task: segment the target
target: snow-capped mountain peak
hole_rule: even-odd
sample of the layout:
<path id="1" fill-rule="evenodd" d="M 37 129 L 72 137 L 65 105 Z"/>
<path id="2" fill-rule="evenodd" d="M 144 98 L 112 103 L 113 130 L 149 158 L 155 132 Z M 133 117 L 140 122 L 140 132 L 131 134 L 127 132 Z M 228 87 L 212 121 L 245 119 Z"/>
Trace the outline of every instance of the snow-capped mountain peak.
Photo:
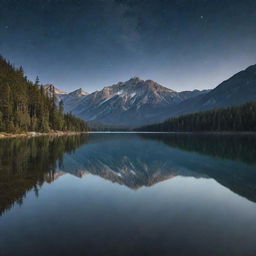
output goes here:
<path id="1" fill-rule="evenodd" d="M 53 87 L 53 85 L 45 85 L 44 88 L 50 92 L 54 89 L 55 95 L 58 101 L 63 100 L 65 112 L 70 112 L 87 121 L 115 126 L 134 126 L 161 121 L 165 118 L 167 118 L 168 108 L 189 98 L 204 93 L 200 91 L 193 91 L 177 92 L 161 85 L 151 80 L 143 80 L 138 77 L 134 77 L 125 82 L 119 82 L 113 85 L 105 87 L 101 90 L 89 94 L 80 88 L 72 92 L 67 93 Z"/>
<path id="2" fill-rule="evenodd" d="M 74 91 L 69 93 L 69 95 L 80 97 L 82 96 L 86 96 L 90 93 L 85 92 L 82 88 L 80 88 Z"/>
<path id="3" fill-rule="evenodd" d="M 127 126 L 134 126 L 157 119 L 161 118 L 160 114 L 163 109 L 167 108 L 171 105 L 178 103 L 190 97 L 188 92 L 184 95 L 163 86 L 151 80 L 143 80 L 137 77 L 134 77 L 125 82 L 119 82 L 111 86 L 105 87 L 101 91 L 96 91 L 82 98 L 77 103 L 73 105 L 72 112 L 81 118 L 86 120 L 110 125 Z M 193 91 L 193 95 L 197 93 Z M 198 94 L 201 94 L 200 90 Z"/>

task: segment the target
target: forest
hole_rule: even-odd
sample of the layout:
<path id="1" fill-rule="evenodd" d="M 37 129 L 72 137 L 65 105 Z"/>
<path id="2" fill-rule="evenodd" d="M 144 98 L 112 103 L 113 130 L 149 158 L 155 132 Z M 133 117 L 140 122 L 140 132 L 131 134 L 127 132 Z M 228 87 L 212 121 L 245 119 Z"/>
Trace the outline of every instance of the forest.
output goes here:
<path id="1" fill-rule="evenodd" d="M 40 84 L 38 77 L 37 77 L 35 82 L 29 81 L 25 75 L 22 67 L 17 68 L 1 56 L 0 57 L 0 132 L 6 132 L 15 133 L 31 131 L 44 132 L 48 132 L 53 130 L 66 131 L 87 131 L 87 126 L 86 122 L 74 116 L 70 113 L 64 114 L 64 108 L 62 100 L 58 104 L 54 92 L 54 87 L 50 88 L 49 92 L 45 91 L 43 87 Z"/>
<path id="2" fill-rule="evenodd" d="M 174 132 L 198 132 L 205 131 L 212 132 L 225 131 L 229 132 L 236 131 L 244 131 L 249 132 L 256 131 L 256 102 L 250 102 L 239 106 L 230 107 L 224 108 L 217 108 L 212 110 L 190 114 L 185 115 L 178 117 L 174 117 L 167 120 L 161 123 L 144 126 L 137 129 L 137 130 L 142 131 L 151 131 Z"/>

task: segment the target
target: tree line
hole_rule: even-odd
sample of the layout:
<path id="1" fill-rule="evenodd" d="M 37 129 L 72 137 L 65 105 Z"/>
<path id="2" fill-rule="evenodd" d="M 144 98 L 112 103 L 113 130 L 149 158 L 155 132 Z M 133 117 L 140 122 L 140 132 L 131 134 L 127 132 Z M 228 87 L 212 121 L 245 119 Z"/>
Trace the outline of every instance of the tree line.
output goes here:
<path id="1" fill-rule="evenodd" d="M 250 102 L 240 106 L 223 108 L 219 108 L 207 111 L 184 115 L 179 117 L 174 117 L 167 120 L 161 123 L 157 124 L 150 125 L 139 128 L 136 130 L 143 131 L 152 131 L 175 132 L 182 132 L 219 131 L 256 131 L 256 102 Z"/>
<path id="2" fill-rule="evenodd" d="M 48 132 L 52 130 L 71 131 L 87 131 L 87 124 L 82 120 L 74 116 L 70 113 L 66 114 L 64 112 L 63 103 L 61 100 L 58 105 L 56 99 L 54 92 L 54 87 L 52 86 L 48 92 L 44 90 L 43 86 L 40 86 L 38 76 L 34 83 L 28 80 L 26 76 L 24 76 L 24 72 L 22 67 L 16 68 L 0 55 L 0 131 L 5 132 L 24 132 L 29 131 Z"/>

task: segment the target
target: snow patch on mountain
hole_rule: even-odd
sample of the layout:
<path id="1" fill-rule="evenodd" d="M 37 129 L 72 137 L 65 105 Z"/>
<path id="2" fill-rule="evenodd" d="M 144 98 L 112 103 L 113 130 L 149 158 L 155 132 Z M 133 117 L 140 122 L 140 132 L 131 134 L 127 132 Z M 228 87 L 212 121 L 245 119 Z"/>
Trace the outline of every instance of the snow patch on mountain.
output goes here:
<path id="1" fill-rule="evenodd" d="M 168 108 L 183 101 L 184 100 L 202 93 L 201 91 L 183 92 L 177 92 L 171 89 L 165 87 L 151 80 L 143 80 L 137 77 L 135 77 L 125 82 L 119 82 L 111 86 L 105 87 L 101 90 L 89 94 L 80 88 L 70 93 L 63 92 L 57 93 L 57 88 L 55 94 L 58 100 L 58 101 L 63 100 L 65 112 L 71 112 L 86 121 L 110 125 L 125 126 L 135 126 L 160 121 L 168 117 Z"/>

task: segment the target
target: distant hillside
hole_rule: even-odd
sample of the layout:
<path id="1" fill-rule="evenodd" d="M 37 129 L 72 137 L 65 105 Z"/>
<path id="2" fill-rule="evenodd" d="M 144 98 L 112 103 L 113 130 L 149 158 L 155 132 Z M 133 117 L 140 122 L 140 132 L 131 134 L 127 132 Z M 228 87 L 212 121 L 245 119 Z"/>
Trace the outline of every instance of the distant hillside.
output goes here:
<path id="1" fill-rule="evenodd" d="M 173 132 L 182 131 L 241 131 L 256 131 L 256 101 L 236 107 L 232 107 L 222 108 L 201 112 L 185 115 L 178 117 L 171 118 L 162 123 L 146 126 L 140 128 L 137 130 L 144 131 L 162 131 L 166 132 L 175 131 Z"/>
<path id="2" fill-rule="evenodd" d="M 182 115 L 190 113 L 202 111 L 220 107 L 238 106 L 244 103 L 256 100 L 256 65 L 253 65 L 234 75 L 230 78 L 219 85 L 217 87 L 206 94 L 197 96 L 197 97 L 186 100 L 169 109 L 169 117 Z"/>
<path id="3" fill-rule="evenodd" d="M 4 58 L 0 57 L 0 132 L 12 132 L 35 131 L 46 132 L 50 130 L 63 130 L 82 131 L 87 130 L 87 126 L 85 122 L 77 118 L 70 114 L 63 114 L 63 104 L 61 100 L 59 106 L 56 106 L 55 93 L 64 93 L 57 90 L 52 85 L 48 85 L 49 87 L 47 93 L 39 83 L 39 79 L 34 83 L 28 80 L 24 75 L 22 67 L 18 69 L 6 61 Z"/>

